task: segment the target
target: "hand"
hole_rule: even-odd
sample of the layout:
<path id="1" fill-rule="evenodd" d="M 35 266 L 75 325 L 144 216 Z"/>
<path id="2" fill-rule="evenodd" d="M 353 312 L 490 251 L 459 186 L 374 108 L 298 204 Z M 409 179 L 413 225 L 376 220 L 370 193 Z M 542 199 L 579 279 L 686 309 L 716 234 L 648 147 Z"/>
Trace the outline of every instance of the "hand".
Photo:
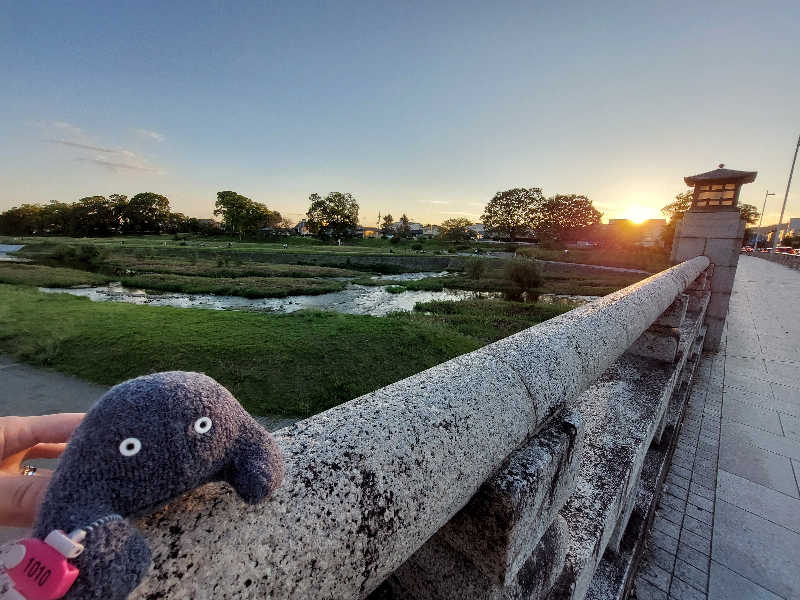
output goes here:
<path id="1" fill-rule="evenodd" d="M 0 526 L 29 526 L 33 523 L 50 481 L 52 471 L 39 468 L 34 476 L 26 476 L 21 473 L 22 463 L 26 460 L 36 458 L 55 458 L 61 455 L 71 434 L 84 417 L 84 413 L 64 413 L 41 416 L 23 417 L 0 417 Z"/>

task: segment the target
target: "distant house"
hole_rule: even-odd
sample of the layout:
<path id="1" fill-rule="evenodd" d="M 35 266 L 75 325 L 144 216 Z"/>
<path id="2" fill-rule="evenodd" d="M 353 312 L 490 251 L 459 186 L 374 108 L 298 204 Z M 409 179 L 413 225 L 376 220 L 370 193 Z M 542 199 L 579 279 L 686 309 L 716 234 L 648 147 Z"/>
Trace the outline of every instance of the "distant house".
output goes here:
<path id="1" fill-rule="evenodd" d="M 418 237 L 423 235 L 423 227 L 420 223 L 412 222 L 408 222 L 409 230 L 409 235 L 412 237 Z M 390 226 L 395 232 L 400 230 L 402 224 L 400 221 L 396 221 Z"/>
<path id="2" fill-rule="evenodd" d="M 374 238 L 379 236 L 380 230 L 376 227 L 359 226 L 356 232 L 356 237 L 365 238 Z"/>
<path id="3" fill-rule="evenodd" d="M 306 220 L 301 220 L 293 229 L 296 234 L 303 236 L 308 236 L 312 235 L 311 231 L 308 229 Z"/>
<path id="4" fill-rule="evenodd" d="M 441 230 L 438 226 L 434 225 L 427 225 L 423 227 L 421 235 L 422 237 L 427 239 L 431 239 L 439 235 Z"/>
<path id="5" fill-rule="evenodd" d="M 475 233 L 476 239 L 483 239 L 485 236 L 485 229 L 483 223 L 477 223 L 467 227 L 467 230 Z"/>

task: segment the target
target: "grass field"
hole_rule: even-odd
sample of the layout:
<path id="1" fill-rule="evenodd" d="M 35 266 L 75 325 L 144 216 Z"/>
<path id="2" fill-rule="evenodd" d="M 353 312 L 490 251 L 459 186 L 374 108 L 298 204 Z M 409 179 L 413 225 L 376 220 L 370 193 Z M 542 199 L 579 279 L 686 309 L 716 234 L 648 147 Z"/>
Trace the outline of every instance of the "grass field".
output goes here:
<path id="1" fill-rule="evenodd" d="M 113 251 L 129 251 L 139 249 L 177 249 L 191 251 L 222 253 L 234 256 L 239 252 L 250 253 L 254 252 L 273 253 L 348 254 L 382 255 L 395 254 L 417 254 L 419 244 L 427 253 L 469 251 L 476 247 L 485 250 L 503 250 L 504 244 L 483 244 L 476 242 L 453 243 L 436 240 L 401 240 L 398 244 L 386 239 L 349 240 L 340 246 L 334 242 L 324 242 L 314 238 L 294 236 L 282 238 L 278 242 L 264 241 L 239 241 L 220 236 L 177 239 L 172 235 L 166 235 L 118 236 L 102 238 L 77 238 L 54 236 L 0 237 L 0 243 L 25 244 L 24 254 L 37 251 L 37 246 L 42 249 L 59 245 L 82 245 L 91 244 Z M 289 248 L 282 248 L 285 242 Z"/>
<path id="2" fill-rule="evenodd" d="M 669 267 L 669 255 L 662 250 L 653 248 L 619 249 L 604 249 L 598 248 L 584 249 L 580 248 L 570 249 L 566 253 L 562 250 L 551 250 L 530 246 L 526 246 L 517 250 L 518 254 L 529 257 L 544 260 L 637 269 L 644 270 L 653 273 L 661 271 Z"/>
<path id="3" fill-rule="evenodd" d="M 281 315 L 129 305 L 121 303 L 94 303 L 85 298 L 41 293 L 29 287 L 0 284 L 0 350 L 21 360 L 109 385 L 146 373 L 173 369 L 202 371 L 221 381 L 254 414 L 310 415 L 417 372 L 557 314 L 566 308 L 486 301 L 427 304 L 421 312 L 374 317 L 310 311 Z"/>
<path id="4" fill-rule="evenodd" d="M 327 279 L 280 277 L 206 277 L 156 273 L 146 274 L 119 277 L 119 279 L 124 286 L 152 290 L 176 292 L 238 296 L 249 298 L 284 297 L 294 295 L 314 295 L 340 291 L 346 286 L 344 282 Z"/>
<path id="5" fill-rule="evenodd" d="M 233 261 L 225 259 L 203 259 L 191 257 L 143 257 L 114 255 L 104 263 L 103 267 L 118 273 L 133 271 L 137 273 L 160 273 L 188 275 L 206 277 L 292 277 L 296 278 L 311 277 L 354 277 L 363 276 L 363 272 L 331 267 L 303 265 L 261 263 L 253 261 Z"/>
<path id="6" fill-rule="evenodd" d="M 471 336 L 485 343 L 496 341 L 542 321 L 546 320 L 568 311 L 572 307 L 558 304 L 523 303 L 492 299 L 486 300 L 440 301 L 417 303 L 413 312 L 394 315 L 396 319 L 407 319 L 413 322 L 436 322 L 465 335 Z"/>
<path id="7" fill-rule="evenodd" d="M 101 285 L 109 281 L 109 277 L 99 274 L 82 270 L 60 267 L 53 267 L 33 264 L 11 263 L 0 263 L 0 283 L 46 287 L 68 287 L 80 285 Z"/>

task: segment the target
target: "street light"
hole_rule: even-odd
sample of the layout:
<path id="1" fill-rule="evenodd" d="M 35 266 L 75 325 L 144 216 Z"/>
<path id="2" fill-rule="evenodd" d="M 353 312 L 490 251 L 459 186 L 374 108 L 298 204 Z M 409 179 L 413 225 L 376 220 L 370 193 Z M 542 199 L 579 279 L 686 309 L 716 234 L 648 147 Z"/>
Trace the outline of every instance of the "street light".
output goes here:
<path id="1" fill-rule="evenodd" d="M 798 136 L 798 140 L 796 146 L 787 184 L 786 190 L 782 207 L 778 224 L 773 241 L 772 250 L 770 251 L 774 254 L 779 241 L 779 233 L 781 230 L 782 221 L 784 214 L 790 188 L 796 160 L 798 154 L 798 150 L 800 150 L 800 136 Z"/>
<path id="2" fill-rule="evenodd" d="M 775 195 L 775 193 L 771 193 L 766 190 L 765 197 L 760 217 L 759 221 L 758 230 L 756 236 L 756 240 L 754 248 L 754 253 L 758 251 L 758 247 L 759 237 L 761 234 L 761 227 L 767 199 L 768 195 L 769 196 Z"/>

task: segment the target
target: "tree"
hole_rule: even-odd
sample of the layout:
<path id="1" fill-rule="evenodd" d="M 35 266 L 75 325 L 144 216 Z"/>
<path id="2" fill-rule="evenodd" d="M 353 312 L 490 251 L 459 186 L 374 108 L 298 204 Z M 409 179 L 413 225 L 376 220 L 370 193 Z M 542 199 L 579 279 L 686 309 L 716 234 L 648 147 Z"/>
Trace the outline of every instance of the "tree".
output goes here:
<path id="1" fill-rule="evenodd" d="M 312 233 L 321 237 L 350 237 L 358 226 L 358 218 L 359 206 L 355 198 L 349 193 L 332 192 L 324 198 L 315 193 L 308 197 L 311 203 L 307 213 L 307 226 Z"/>
<path id="2" fill-rule="evenodd" d="M 73 205 L 62 202 L 52 200 L 47 204 L 42 206 L 39 211 L 40 217 L 41 230 L 43 233 L 56 234 L 71 234 L 72 216 Z"/>
<path id="3" fill-rule="evenodd" d="M 661 209 L 662 214 L 671 222 L 675 220 L 679 220 L 683 218 L 683 216 L 690 208 L 693 195 L 693 191 L 690 189 L 676 195 L 673 201 Z"/>
<path id="4" fill-rule="evenodd" d="M 444 240 L 453 241 L 466 241 L 475 237 L 475 232 L 467 228 L 473 224 L 469 219 L 463 218 L 452 218 L 444 221 L 440 226 L 440 230 L 439 237 Z"/>
<path id="5" fill-rule="evenodd" d="M 168 197 L 150 192 L 136 194 L 126 205 L 123 219 L 127 221 L 129 231 L 137 233 L 150 232 L 161 232 L 167 225 L 170 213 Z"/>
<path id="6" fill-rule="evenodd" d="M 223 225 L 228 232 L 238 234 L 240 238 L 247 234 L 251 234 L 264 227 L 277 225 L 281 220 L 280 212 L 270 210 L 266 205 L 254 201 L 249 198 L 232 191 L 222 191 L 217 193 L 214 215 L 223 217 Z"/>
<path id="7" fill-rule="evenodd" d="M 400 237 L 405 238 L 410 237 L 410 222 L 406 214 L 403 213 L 398 223 L 397 229 L 397 233 Z"/>
<path id="8" fill-rule="evenodd" d="M 592 201 L 583 195 L 569 194 L 557 194 L 548 198 L 542 198 L 536 201 L 533 225 L 538 237 L 561 241 L 601 222 L 602 213 L 593 207 Z"/>
<path id="9" fill-rule="evenodd" d="M 112 194 L 107 198 L 113 207 L 114 215 L 117 226 L 120 232 L 125 232 L 130 229 L 130 224 L 128 221 L 127 211 L 128 207 L 128 196 L 121 194 Z"/>
<path id="10" fill-rule="evenodd" d="M 752 225 L 756 223 L 759 219 L 760 213 L 755 206 L 748 204 L 742 204 L 738 206 L 741 218 L 748 224 Z"/>
<path id="11" fill-rule="evenodd" d="M 485 208 L 482 218 L 483 223 L 486 230 L 507 235 L 512 241 L 517 237 L 526 233 L 532 229 L 535 219 L 537 204 L 543 200 L 541 188 L 516 188 L 497 193 L 489 202 Z"/>
<path id="12" fill-rule="evenodd" d="M 92 196 L 79 199 L 71 206 L 70 234 L 84 236 L 106 236 L 117 232 L 119 222 L 116 215 L 113 203 L 103 196 Z"/>
<path id="13" fill-rule="evenodd" d="M 386 214 L 383 218 L 381 226 L 381 233 L 384 235 L 388 235 L 393 234 L 394 230 L 393 226 L 394 220 L 391 214 Z"/>
<path id="14" fill-rule="evenodd" d="M 23 204 L 17 207 L 13 207 L 0 215 L 0 231 L 7 234 L 14 235 L 29 235 L 42 232 L 41 217 L 41 213 L 42 207 L 36 204 Z"/>

